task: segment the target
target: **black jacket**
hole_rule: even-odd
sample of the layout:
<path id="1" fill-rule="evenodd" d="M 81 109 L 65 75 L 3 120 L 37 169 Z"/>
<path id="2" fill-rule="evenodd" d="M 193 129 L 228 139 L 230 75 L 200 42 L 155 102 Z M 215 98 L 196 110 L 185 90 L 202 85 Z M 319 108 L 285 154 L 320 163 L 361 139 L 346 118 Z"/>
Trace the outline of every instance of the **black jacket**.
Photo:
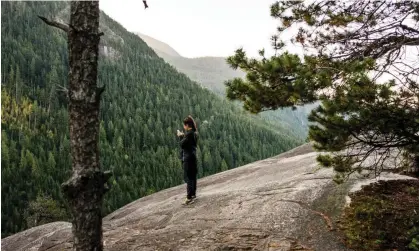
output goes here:
<path id="1" fill-rule="evenodd" d="M 197 143 L 198 137 L 196 132 L 192 130 L 189 130 L 183 135 L 179 137 L 180 139 L 180 144 L 181 150 L 180 157 L 183 162 L 196 159 L 196 153 Z"/>

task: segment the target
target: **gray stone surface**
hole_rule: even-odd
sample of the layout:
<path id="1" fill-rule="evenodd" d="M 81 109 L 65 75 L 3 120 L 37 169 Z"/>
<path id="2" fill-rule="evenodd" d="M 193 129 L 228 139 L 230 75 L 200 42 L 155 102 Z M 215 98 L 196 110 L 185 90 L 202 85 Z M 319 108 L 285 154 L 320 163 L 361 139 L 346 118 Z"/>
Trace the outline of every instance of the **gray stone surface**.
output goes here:
<path id="1" fill-rule="evenodd" d="M 332 180 L 332 170 L 318 168 L 315 160 L 316 154 L 309 145 L 304 145 L 281 155 L 201 179 L 198 183 L 198 199 L 193 205 L 182 206 L 185 195 L 184 185 L 171 188 L 137 200 L 117 210 L 104 218 L 104 240 L 105 250 L 229 250 L 276 250 L 280 251 L 297 250 L 347 250 L 340 242 L 334 229 L 333 219 L 345 202 L 346 193 L 350 188 L 349 186 L 337 187 Z M 57 222 L 27 230 L 2 240 L 2 250 L 69 250 L 71 246 L 71 227 L 69 223 Z"/>

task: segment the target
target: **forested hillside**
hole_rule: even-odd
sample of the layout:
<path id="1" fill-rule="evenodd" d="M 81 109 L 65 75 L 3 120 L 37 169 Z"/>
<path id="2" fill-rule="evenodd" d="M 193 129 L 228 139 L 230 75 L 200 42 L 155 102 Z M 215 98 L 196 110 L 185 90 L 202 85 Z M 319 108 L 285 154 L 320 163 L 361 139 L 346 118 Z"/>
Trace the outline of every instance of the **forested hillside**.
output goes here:
<path id="1" fill-rule="evenodd" d="M 113 171 L 112 189 L 105 197 L 104 210 L 106 214 L 138 198 L 162 189 L 181 184 L 183 175 L 179 160 L 175 131 L 182 128 L 182 119 L 190 113 L 197 119 L 200 137 L 198 150 L 199 160 L 199 177 L 209 175 L 283 152 L 302 143 L 296 136 L 298 132 L 285 129 L 279 125 L 275 128 L 261 120 L 246 114 L 239 108 L 201 87 L 158 57 L 142 40 L 102 13 L 101 18 L 101 30 L 106 34 L 101 39 L 101 52 L 98 84 L 107 86 L 102 102 L 100 136 L 101 163 L 104 169 Z M 32 226 L 56 220 L 67 219 L 66 208 L 60 190 L 60 184 L 70 175 L 70 157 L 66 87 L 68 66 L 66 37 L 63 32 L 44 24 L 36 15 L 67 20 L 69 10 L 66 2 L 1 2 L 1 35 L 2 135 L 1 157 L 2 195 L 2 237 L 6 236 Z"/>
<path id="2" fill-rule="evenodd" d="M 188 77 L 197 82 L 204 87 L 212 91 L 223 98 L 226 96 L 226 90 L 225 81 L 235 78 L 245 78 L 245 73 L 238 69 L 234 71 L 226 62 L 226 58 L 220 57 L 205 57 L 189 58 L 183 57 L 174 49 L 167 44 L 163 42 L 138 32 L 136 34 L 140 37 L 162 58 L 181 72 L 185 73 Z M 280 110 L 264 112 L 256 116 L 258 116 L 271 122 L 274 126 L 279 124 L 283 128 L 285 127 L 289 130 L 296 132 L 296 136 L 304 140 L 308 133 L 308 116 L 312 110 L 320 104 L 318 103 L 297 107 L 296 111 L 289 108 L 285 108 Z"/>

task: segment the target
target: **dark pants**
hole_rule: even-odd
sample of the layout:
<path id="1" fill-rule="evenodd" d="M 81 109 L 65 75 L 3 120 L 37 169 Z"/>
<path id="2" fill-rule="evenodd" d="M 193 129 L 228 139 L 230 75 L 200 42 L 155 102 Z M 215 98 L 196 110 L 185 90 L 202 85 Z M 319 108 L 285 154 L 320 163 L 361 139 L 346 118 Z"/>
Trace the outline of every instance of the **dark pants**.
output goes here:
<path id="1" fill-rule="evenodd" d="M 191 200 L 192 196 L 196 196 L 197 182 L 197 163 L 196 159 L 192 160 L 188 160 L 184 162 L 183 161 L 184 177 L 184 181 L 186 182 L 187 186 L 187 198 Z"/>

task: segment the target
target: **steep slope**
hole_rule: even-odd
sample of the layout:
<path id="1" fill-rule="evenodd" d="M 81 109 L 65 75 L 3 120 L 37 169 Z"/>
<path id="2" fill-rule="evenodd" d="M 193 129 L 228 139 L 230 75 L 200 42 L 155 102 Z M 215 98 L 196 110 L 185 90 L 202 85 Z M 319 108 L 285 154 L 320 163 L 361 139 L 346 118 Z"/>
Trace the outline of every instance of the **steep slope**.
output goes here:
<path id="1" fill-rule="evenodd" d="M 99 70 L 99 84 L 106 86 L 101 109 L 100 144 L 102 168 L 113 171 L 112 188 L 105 198 L 104 212 L 108 213 L 138 198 L 182 183 L 182 170 L 180 164 L 175 133 L 181 126 L 182 119 L 189 114 L 195 116 L 199 125 L 200 140 L 198 148 L 200 177 L 209 175 L 283 152 L 302 143 L 288 130 L 272 129 L 267 123 L 247 115 L 230 103 L 221 99 L 209 91 L 202 88 L 159 58 L 142 40 L 102 13 L 100 29 L 106 34 L 101 39 Z M 1 149 L 2 183 L 2 237 L 35 225 L 56 220 L 66 220 L 65 204 L 60 191 L 60 184 L 69 177 L 70 171 L 67 101 L 66 93 L 68 65 L 66 39 L 62 31 L 44 24 L 36 15 L 63 20 L 68 20 L 69 6 L 66 2 L 3 2 L 1 3 L 2 65 L 1 73 L 2 95 L 2 145 Z M 48 201 L 48 207 L 38 207 L 44 201 Z"/>
<path id="2" fill-rule="evenodd" d="M 316 154 L 309 145 L 304 145 L 284 154 L 198 180 L 198 200 L 193 204 L 185 207 L 181 205 L 185 186 L 174 187 L 143 198 L 121 208 L 104 218 L 104 242 L 105 250 L 113 251 L 126 250 L 271 250 L 285 251 L 298 250 L 314 251 L 319 250 L 347 251 L 335 232 L 336 225 L 335 221 L 345 203 L 348 191 L 366 183 L 353 180 L 339 187 L 332 182 L 332 169 L 319 169 L 315 160 Z M 2 240 L 2 251 L 26 250 L 71 250 L 71 223 L 57 222 L 28 230 Z M 395 175 L 387 175 L 392 179 L 398 178 L 405 179 L 410 177 Z"/>
<path id="3" fill-rule="evenodd" d="M 245 77 L 245 73 L 239 70 L 234 70 L 226 63 L 226 59 L 221 57 L 209 57 L 187 58 L 183 57 L 167 44 L 138 32 L 136 34 L 142 38 L 160 57 L 193 80 L 212 91 L 218 95 L 225 97 L 225 87 L 224 82 L 229 79 Z M 275 111 L 265 112 L 260 115 L 259 116 L 271 122 L 273 126 L 279 126 L 295 132 L 297 137 L 301 137 L 304 140 L 307 135 L 309 126 L 307 117 L 311 110 L 318 106 L 318 103 L 299 107 L 295 110 L 288 108 Z"/>

